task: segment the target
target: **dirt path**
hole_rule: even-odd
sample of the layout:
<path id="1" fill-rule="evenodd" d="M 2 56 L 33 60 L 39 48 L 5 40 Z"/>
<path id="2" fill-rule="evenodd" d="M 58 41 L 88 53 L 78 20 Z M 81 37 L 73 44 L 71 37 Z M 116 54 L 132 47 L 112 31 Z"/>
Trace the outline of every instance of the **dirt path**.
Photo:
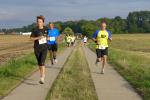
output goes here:
<path id="1" fill-rule="evenodd" d="M 96 57 L 95 53 L 90 50 L 89 48 L 85 47 L 83 47 L 83 49 L 85 52 L 86 57 L 91 71 L 92 76 L 96 90 L 99 100 L 142 100 L 142 99 L 134 90 L 128 83 L 128 82 L 123 79 L 109 64 L 107 67 L 104 75 L 100 74 L 100 67 L 96 66 L 95 63 Z"/>

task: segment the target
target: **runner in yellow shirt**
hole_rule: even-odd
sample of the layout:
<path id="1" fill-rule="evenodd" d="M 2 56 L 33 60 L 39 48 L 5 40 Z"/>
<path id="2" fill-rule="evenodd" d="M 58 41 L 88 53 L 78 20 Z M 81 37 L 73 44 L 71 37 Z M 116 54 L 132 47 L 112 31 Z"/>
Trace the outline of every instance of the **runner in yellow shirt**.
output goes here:
<path id="1" fill-rule="evenodd" d="M 69 35 L 66 36 L 67 46 L 70 47 L 71 43 L 71 36 Z"/>
<path id="2" fill-rule="evenodd" d="M 104 69 L 107 63 L 108 49 L 108 40 L 111 41 L 112 39 L 110 31 L 106 30 L 106 25 L 107 27 L 106 22 L 102 22 L 100 26 L 100 30 L 97 30 L 93 35 L 93 39 L 96 44 L 96 51 L 97 57 L 96 64 L 98 64 L 98 62 L 102 61 L 102 65 L 101 74 L 104 74 Z"/>

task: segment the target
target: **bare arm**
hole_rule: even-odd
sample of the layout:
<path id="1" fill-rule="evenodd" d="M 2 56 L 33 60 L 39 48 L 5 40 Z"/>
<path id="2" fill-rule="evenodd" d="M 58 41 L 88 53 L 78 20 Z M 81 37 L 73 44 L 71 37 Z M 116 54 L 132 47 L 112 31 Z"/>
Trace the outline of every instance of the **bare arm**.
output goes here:
<path id="1" fill-rule="evenodd" d="M 42 36 L 38 36 L 40 37 L 30 37 L 31 42 L 32 41 L 39 40 L 44 37 Z"/>
<path id="2" fill-rule="evenodd" d="M 60 37 L 59 35 L 56 39 L 57 43 L 61 42 L 60 41 Z"/>
<path id="3" fill-rule="evenodd" d="M 95 43 L 97 40 L 98 39 L 92 38 L 92 39 Z"/>
<path id="4" fill-rule="evenodd" d="M 99 45 L 97 41 L 97 39 L 93 38 L 91 39 L 98 45 Z"/>
<path id="5" fill-rule="evenodd" d="M 112 40 L 112 38 L 107 39 L 109 40 L 110 43 Z"/>

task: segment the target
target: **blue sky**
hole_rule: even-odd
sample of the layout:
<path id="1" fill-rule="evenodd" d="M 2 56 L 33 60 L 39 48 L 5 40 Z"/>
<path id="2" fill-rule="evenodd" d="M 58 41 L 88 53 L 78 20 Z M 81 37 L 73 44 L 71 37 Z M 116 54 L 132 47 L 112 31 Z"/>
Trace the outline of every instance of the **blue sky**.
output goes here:
<path id="1" fill-rule="evenodd" d="M 22 27 L 22 26 L 30 24 L 34 22 L 37 15 L 44 15 L 46 18 L 46 22 L 53 21 L 64 21 L 71 20 L 90 19 L 97 19 L 101 17 L 107 17 L 112 18 L 116 16 L 120 16 L 124 18 L 126 18 L 129 12 L 136 11 L 146 10 L 150 10 L 150 0 L 0 0 L 0 28 L 5 28 Z"/>

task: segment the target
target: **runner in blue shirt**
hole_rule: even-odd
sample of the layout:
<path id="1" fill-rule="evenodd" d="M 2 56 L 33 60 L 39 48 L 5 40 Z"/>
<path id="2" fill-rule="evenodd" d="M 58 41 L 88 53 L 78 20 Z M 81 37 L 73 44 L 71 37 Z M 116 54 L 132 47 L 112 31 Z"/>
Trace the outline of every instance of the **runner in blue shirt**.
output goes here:
<path id="1" fill-rule="evenodd" d="M 48 48 L 50 55 L 51 64 L 53 65 L 55 63 L 56 65 L 57 61 L 56 56 L 58 48 L 58 46 L 57 42 L 59 34 L 60 34 L 57 28 L 55 28 L 53 23 L 51 23 L 49 24 L 48 35 L 48 43 L 47 41 L 48 45 Z"/>

